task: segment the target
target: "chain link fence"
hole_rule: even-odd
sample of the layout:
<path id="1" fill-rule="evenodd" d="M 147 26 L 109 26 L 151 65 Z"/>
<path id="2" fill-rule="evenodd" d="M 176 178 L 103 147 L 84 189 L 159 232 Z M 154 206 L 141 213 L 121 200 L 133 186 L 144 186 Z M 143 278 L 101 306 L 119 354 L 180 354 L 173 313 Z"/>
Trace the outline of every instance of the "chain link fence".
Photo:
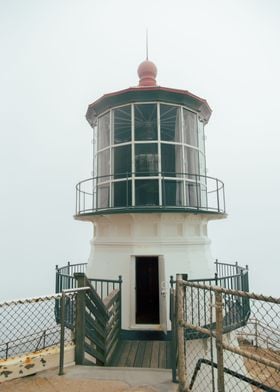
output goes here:
<path id="1" fill-rule="evenodd" d="M 62 297 L 60 293 L 56 295 L 46 296 L 7 302 L 0 303 L 0 359 L 4 360 L 13 357 L 38 351 L 50 347 L 59 346 L 61 337 L 60 313 Z M 75 293 L 67 293 L 65 296 L 65 323 L 64 344 L 72 343 L 73 339 L 72 327 L 75 316 Z"/>
<path id="2" fill-rule="evenodd" d="M 249 391 L 253 392 L 262 391 L 280 391 L 280 299 L 236 290 L 184 281 L 178 275 L 176 283 L 177 330 L 178 344 L 178 365 L 179 391 L 230 391 L 234 392 Z"/>

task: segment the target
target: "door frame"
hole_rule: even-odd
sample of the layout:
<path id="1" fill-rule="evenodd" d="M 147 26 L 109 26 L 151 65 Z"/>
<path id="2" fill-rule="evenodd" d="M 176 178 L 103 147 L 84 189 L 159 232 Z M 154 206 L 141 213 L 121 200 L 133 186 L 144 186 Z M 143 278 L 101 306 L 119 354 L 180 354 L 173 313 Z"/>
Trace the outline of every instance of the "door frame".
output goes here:
<path id="1" fill-rule="evenodd" d="M 162 286 L 161 282 L 165 280 L 165 264 L 163 255 L 147 254 L 137 254 L 131 255 L 130 272 L 130 329 L 145 330 L 149 330 L 166 331 L 167 320 L 166 319 L 167 309 L 166 296 L 161 295 L 162 291 Z M 157 257 L 158 261 L 159 297 L 159 316 L 160 324 L 136 324 L 136 257 Z"/>

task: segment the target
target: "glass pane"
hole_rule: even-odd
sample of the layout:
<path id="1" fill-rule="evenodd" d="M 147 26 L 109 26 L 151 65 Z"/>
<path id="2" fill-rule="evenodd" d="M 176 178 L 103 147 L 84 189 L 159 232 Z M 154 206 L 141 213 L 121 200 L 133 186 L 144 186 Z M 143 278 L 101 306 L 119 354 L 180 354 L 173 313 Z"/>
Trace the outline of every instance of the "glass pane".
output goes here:
<path id="1" fill-rule="evenodd" d="M 194 149 L 187 147 L 185 147 L 185 155 L 184 159 L 185 163 L 185 173 L 192 174 L 199 174 L 198 169 L 198 151 Z"/>
<path id="2" fill-rule="evenodd" d="M 103 176 L 109 175 L 110 173 L 109 159 L 110 157 L 110 150 L 108 149 L 105 150 L 97 154 L 97 169 L 98 177 Z M 102 177 L 101 181 L 105 181 L 107 178 Z"/>
<path id="3" fill-rule="evenodd" d="M 98 119 L 97 139 L 97 146 L 98 150 L 106 147 L 109 146 L 110 140 L 110 136 L 109 138 L 110 132 L 110 114 L 109 112 L 104 115 Z"/>
<path id="4" fill-rule="evenodd" d="M 200 173 L 202 176 L 206 176 L 206 167 L 205 158 L 204 154 L 200 153 L 199 154 L 199 163 Z M 205 179 L 206 178 L 201 178 L 201 181 L 204 181 Z"/>
<path id="5" fill-rule="evenodd" d="M 116 207 L 126 207 L 131 206 L 131 180 L 126 181 L 116 182 L 112 183 L 113 195 L 114 199 L 113 200 L 113 206 Z"/>
<path id="6" fill-rule="evenodd" d="M 198 146 L 200 150 L 204 153 L 205 153 L 205 149 L 204 136 L 204 124 L 200 121 L 198 119 Z"/>
<path id="7" fill-rule="evenodd" d="M 135 183 L 135 200 L 136 206 L 149 206 L 158 205 L 159 203 L 158 182 L 158 180 L 136 180 Z"/>
<path id="8" fill-rule="evenodd" d="M 114 178 L 121 178 L 126 177 L 131 175 L 131 145 L 126 145 L 124 146 L 116 147 L 112 150 L 114 158 L 113 160 L 114 164 L 114 174 L 115 174 Z"/>
<path id="9" fill-rule="evenodd" d="M 196 114 L 185 109 L 183 109 L 184 127 L 183 126 L 184 134 L 184 143 L 189 144 L 196 147 L 198 146 L 197 124 L 197 118 Z"/>
<path id="10" fill-rule="evenodd" d="M 160 107 L 160 122 L 161 136 L 161 140 L 170 141 L 180 142 L 181 140 L 181 122 L 180 109 L 177 107 L 169 105 L 165 105 L 161 104 Z"/>
<path id="11" fill-rule="evenodd" d="M 178 181 L 167 180 L 163 180 L 162 183 L 162 195 L 163 205 L 166 206 L 182 206 L 183 204 L 183 189 L 182 182 Z"/>
<path id="12" fill-rule="evenodd" d="M 98 185 L 97 200 L 97 208 L 108 208 L 109 206 L 109 184 L 105 184 L 103 185 Z"/>
<path id="13" fill-rule="evenodd" d="M 171 144 L 166 144 L 162 143 L 161 146 L 161 159 L 162 171 L 163 175 L 170 176 L 174 176 L 177 172 L 177 175 L 180 175 L 183 171 L 182 165 L 183 161 L 182 154 L 182 146 Z"/>
<path id="14" fill-rule="evenodd" d="M 131 141 L 131 106 L 126 106 L 121 108 L 115 109 L 113 112 L 114 124 L 114 143 L 116 144 Z"/>
<path id="15" fill-rule="evenodd" d="M 200 184 L 192 183 L 186 183 L 186 206 L 198 208 L 196 207 L 199 207 L 201 203 L 200 198 Z"/>
<path id="16" fill-rule="evenodd" d="M 135 167 L 136 175 L 140 176 L 143 175 L 147 176 L 152 175 L 157 175 L 158 173 L 158 145 L 153 143 L 154 144 L 136 144 L 135 147 Z"/>
<path id="17" fill-rule="evenodd" d="M 203 208 L 207 208 L 207 191 L 206 184 L 201 184 L 201 207 Z"/>
<path id="18" fill-rule="evenodd" d="M 157 104 L 140 104 L 135 106 L 135 140 L 157 140 Z"/>

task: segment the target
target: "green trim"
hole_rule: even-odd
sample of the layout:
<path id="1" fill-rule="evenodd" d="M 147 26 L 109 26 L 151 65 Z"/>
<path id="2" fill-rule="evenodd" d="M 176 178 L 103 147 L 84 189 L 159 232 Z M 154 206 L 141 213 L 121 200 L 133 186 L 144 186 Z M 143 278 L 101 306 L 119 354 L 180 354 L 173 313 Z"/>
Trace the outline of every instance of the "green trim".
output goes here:
<path id="1" fill-rule="evenodd" d="M 122 329 L 120 333 L 120 340 L 151 340 L 156 341 L 154 340 L 161 341 L 170 341 L 171 339 L 171 331 L 167 331 L 166 335 L 163 331 L 143 330 L 126 330 Z"/>
<path id="2" fill-rule="evenodd" d="M 217 210 L 213 211 L 201 209 L 197 209 L 185 207 L 159 207 L 161 206 L 155 207 L 149 207 L 130 207 L 118 208 L 100 209 L 95 211 L 83 212 L 75 215 L 75 218 L 86 216 L 101 215 L 125 214 L 128 213 L 182 213 L 182 212 L 186 213 L 199 214 L 218 215 L 222 215 L 226 216 L 226 213 L 222 211 L 218 212 Z"/>
<path id="3" fill-rule="evenodd" d="M 195 111 L 200 113 L 207 122 L 211 114 L 211 110 L 206 101 L 204 102 L 199 99 L 187 94 L 187 92 L 182 92 L 182 93 L 165 90 L 155 88 L 151 90 L 129 89 L 111 95 L 109 94 L 104 96 L 89 106 L 86 116 L 89 122 L 92 122 L 92 117 L 96 117 L 107 110 L 114 107 L 137 102 L 147 102 L 154 101 L 181 105 L 186 106 Z"/>

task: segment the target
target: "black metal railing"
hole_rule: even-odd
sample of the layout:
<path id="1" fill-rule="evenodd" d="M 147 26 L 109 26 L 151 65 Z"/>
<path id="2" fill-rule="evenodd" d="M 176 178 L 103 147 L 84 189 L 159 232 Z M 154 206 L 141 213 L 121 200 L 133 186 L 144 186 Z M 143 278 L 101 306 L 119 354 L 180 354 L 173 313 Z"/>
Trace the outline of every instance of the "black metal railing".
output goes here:
<path id="1" fill-rule="evenodd" d="M 79 182 L 76 186 L 76 215 L 95 214 L 99 213 L 122 212 L 127 209 L 140 210 L 143 208 L 147 209 L 182 210 L 213 213 L 226 213 L 225 200 L 224 185 L 222 181 L 212 177 L 196 174 L 177 172 L 131 172 L 129 173 L 119 173 L 111 174 L 90 178 Z"/>
<path id="2" fill-rule="evenodd" d="M 69 261 L 66 266 L 60 267 L 56 266 L 56 293 L 60 293 L 64 290 L 73 289 L 78 287 L 77 283 L 77 279 L 75 277 L 75 273 L 85 273 L 86 271 L 87 263 L 75 264 L 71 264 Z M 117 279 L 111 279 L 87 278 L 91 284 L 102 300 L 108 296 L 113 290 L 117 289 L 121 290 L 121 285 L 122 279 L 120 275 Z"/>
<path id="3" fill-rule="evenodd" d="M 2 343 L 0 343 L 0 359 L 7 359 L 14 356 L 27 352 L 35 352 L 46 348 L 51 347 L 58 343 L 60 338 L 60 332 L 56 327 L 52 327 L 52 328 L 34 333 L 30 335 L 25 335 L 18 338 L 14 340 L 10 340 Z"/>
<path id="4" fill-rule="evenodd" d="M 248 292 L 249 288 L 248 265 L 244 268 L 237 263 L 233 264 L 225 263 L 221 263 L 215 260 L 216 272 L 213 278 L 197 279 L 188 279 L 188 274 L 183 274 L 183 279 L 186 281 L 208 286 L 216 286 L 231 290 Z M 190 287 L 186 290 L 185 301 L 185 314 L 192 324 L 196 324 L 204 328 L 210 329 L 215 327 L 215 320 L 210 320 L 208 308 L 211 301 L 211 291 L 194 287 Z M 249 299 L 245 297 L 239 297 L 234 294 L 225 294 L 225 304 L 223 324 L 223 332 L 226 333 L 245 325 L 250 315 L 250 306 Z M 185 329 L 185 335 L 187 340 L 208 337 L 194 330 Z M 171 288 L 173 288 L 175 283 L 173 277 L 171 277 Z"/>
<path id="5" fill-rule="evenodd" d="M 237 264 L 221 263 L 217 260 L 215 261 L 216 271 L 214 278 L 208 279 L 184 279 L 190 282 L 212 286 L 216 286 L 231 290 L 249 292 L 248 266 L 244 267 Z M 249 299 L 245 297 L 240 298 L 234 294 L 225 294 L 225 304 L 223 324 L 223 332 L 226 333 L 245 325 L 250 315 L 250 308 Z M 188 291 L 190 295 L 186 300 L 186 312 L 192 324 L 196 318 L 196 323 L 205 328 L 211 329 L 216 323 L 207 317 L 207 309 L 206 309 L 210 302 L 209 295 L 212 295 L 206 290 L 202 290 L 191 286 Z M 186 330 L 186 337 L 189 339 L 199 338 L 201 334 L 195 331 Z"/>
<path id="6" fill-rule="evenodd" d="M 85 273 L 87 265 L 87 263 L 81 263 L 71 264 L 69 261 L 66 266 L 58 267 L 58 265 L 56 265 L 56 274 L 55 291 L 56 293 L 60 293 L 64 290 L 73 289 L 73 288 L 77 288 L 77 282 L 73 275 L 76 273 L 81 273 L 79 272 Z"/>
<path id="7" fill-rule="evenodd" d="M 56 310 L 60 307 L 61 299 L 61 294 L 47 296 L 30 298 L 0 303 L 0 359 L 5 360 L 12 357 L 33 353 L 39 350 L 43 350 L 50 347 L 58 346 L 60 341 L 60 327 L 57 323 Z M 62 344 L 70 344 L 72 341 L 72 332 L 68 329 L 65 334 Z M 67 296 L 67 303 L 69 303 L 70 298 Z M 69 318 L 69 312 L 65 315 Z M 71 321 L 73 320 L 73 316 L 71 316 Z M 68 306 L 68 309 L 72 307 Z"/>

